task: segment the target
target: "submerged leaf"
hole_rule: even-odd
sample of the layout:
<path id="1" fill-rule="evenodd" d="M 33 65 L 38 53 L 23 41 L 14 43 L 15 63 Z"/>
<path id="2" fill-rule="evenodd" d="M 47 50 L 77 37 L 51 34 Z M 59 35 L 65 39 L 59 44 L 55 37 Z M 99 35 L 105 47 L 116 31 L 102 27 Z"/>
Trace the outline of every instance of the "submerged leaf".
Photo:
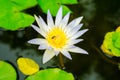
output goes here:
<path id="1" fill-rule="evenodd" d="M 23 74 L 27 75 L 31 75 L 39 71 L 39 66 L 36 62 L 31 59 L 27 58 L 19 58 L 17 61 L 18 67 Z"/>
<path id="2" fill-rule="evenodd" d="M 17 76 L 15 69 L 14 70 L 13 66 L 6 62 L 0 60 L 0 80 L 16 80 Z"/>
<path id="3" fill-rule="evenodd" d="M 113 56 L 120 57 L 120 27 L 119 27 L 115 30 L 117 31 L 108 32 L 105 36 L 105 38 L 101 47 L 101 48 L 103 51 L 105 53 L 110 54 L 108 55 Z"/>
<path id="4" fill-rule="evenodd" d="M 23 10 L 31 7 L 36 5 L 37 3 L 37 1 L 35 0 L 0 0 L 1 5 L 0 6 L 1 7 L 0 10 L 1 14 L 0 12 L 0 27 L 4 28 L 8 30 L 16 30 L 20 28 L 26 27 L 32 24 L 34 21 L 35 20 L 33 16 L 26 14 L 20 11 L 24 11 Z"/>
<path id="5" fill-rule="evenodd" d="M 118 63 L 118 68 L 120 71 L 120 63 Z"/>
<path id="6" fill-rule="evenodd" d="M 66 6 L 63 4 L 76 4 L 77 2 L 77 0 L 38 0 L 38 3 L 41 8 L 45 14 L 46 13 L 47 13 L 48 8 L 50 10 L 52 15 L 55 16 L 56 16 L 56 14 L 58 10 L 61 5 L 63 6 L 63 11 L 64 9 L 63 14 L 64 16 L 67 12 L 71 12 L 71 10 Z"/>
<path id="7" fill-rule="evenodd" d="M 72 74 L 70 73 L 68 73 L 64 71 L 57 68 L 52 68 L 54 69 L 50 69 L 42 70 L 33 75 L 30 76 L 25 79 L 26 80 L 74 80 L 74 78 Z"/>

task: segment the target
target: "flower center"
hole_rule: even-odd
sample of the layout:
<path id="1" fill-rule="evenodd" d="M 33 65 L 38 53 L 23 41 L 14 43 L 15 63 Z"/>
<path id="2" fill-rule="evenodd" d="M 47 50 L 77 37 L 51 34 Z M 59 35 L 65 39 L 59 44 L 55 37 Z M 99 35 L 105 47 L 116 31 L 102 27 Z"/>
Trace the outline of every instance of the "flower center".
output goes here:
<path id="1" fill-rule="evenodd" d="M 48 32 L 47 36 L 46 37 L 47 40 L 50 45 L 54 48 L 60 49 L 64 47 L 68 39 L 67 38 L 66 34 L 65 33 L 61 28 L 56 27 L 54 28 Z"/>

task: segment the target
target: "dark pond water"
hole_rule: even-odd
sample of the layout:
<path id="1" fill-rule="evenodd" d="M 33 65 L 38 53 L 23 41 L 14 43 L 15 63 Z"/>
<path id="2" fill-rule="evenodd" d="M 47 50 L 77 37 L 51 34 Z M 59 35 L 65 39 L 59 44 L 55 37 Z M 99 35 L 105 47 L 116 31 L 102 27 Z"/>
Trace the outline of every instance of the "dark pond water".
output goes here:
<path id="1" fill-rule="evenodd" d="M 105 33 L 115 30 L 119 25 L 120 27 L 120 0 L 79 0 L 79 4 L 73 5 L 68 5 L 68 6 L 73 12 L 71 15 L 71 16 L 70 20 L 75 18 L 79 16 L 84 16 L 84 19 L 81 21 L 85 24 L 84 25 L 82 28 L 82 29 L 87 28 L 90 30 L 81 37 L 84 38 L 84 41 L 78 44 L 77 45 L 86 50 L 89 52 L 89 55 L 75 54 L 73 54 L 71 53 L 73 60 L 69 60 L 65 58 L 64 59 L 65 63 L 66 71 L 71 72 L 74 74 L 76 80 L 120 80 L 120 70 L 118 69 L 118 65 L 115 65 L 120 62 L 120 58 L 106 56 L 100 49 L 100 45 L 101 45 L 104 38 Z M 33 38 L 38 37 L 38 33 L 31 28 L 32 27 L 27 27 L 27 28 L 15 31 L 8 31 L 1 29 L 0 30 L 0 59 L 10 62 L 16 69 L 18 73 L 18 80 L 24 80 L 25 76 L 18 70 L 17 66 L 16 61 L 18 57 L 27 57 L 32 59 L 36 61 L 40 66 L 43 69 L 54 67 L 59 67 L 59 61 L 58 57 L 56 57 L 51 60 L 47 63 L 43 65 L 41 60 L 42 58 L 42 54 L 45 52 L 37 50 L 37 46 L 28 44 L 27 41 Z M 26 12 L 33 14 L 34 14 L 40 15 L 46 19 L 45 15 L 36 5 L 36 7 L 28 9 Z"/>

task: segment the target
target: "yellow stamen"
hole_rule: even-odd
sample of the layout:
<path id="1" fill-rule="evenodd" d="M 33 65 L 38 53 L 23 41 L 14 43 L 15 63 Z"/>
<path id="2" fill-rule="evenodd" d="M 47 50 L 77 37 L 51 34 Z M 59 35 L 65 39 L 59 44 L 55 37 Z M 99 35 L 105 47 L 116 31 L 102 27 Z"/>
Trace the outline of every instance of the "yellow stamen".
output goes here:
<path id="1" fill-rule="evenodd" d="M 66 35 L 64 31 L 60 28 L 56 27 L 54 27 L 54 28 L 50 30 L 47 34 L 47 37 L 46 38 L 49 44 L 54 48 L 60 49 L 64 47 L 67 41 L 68 40 Z"/>

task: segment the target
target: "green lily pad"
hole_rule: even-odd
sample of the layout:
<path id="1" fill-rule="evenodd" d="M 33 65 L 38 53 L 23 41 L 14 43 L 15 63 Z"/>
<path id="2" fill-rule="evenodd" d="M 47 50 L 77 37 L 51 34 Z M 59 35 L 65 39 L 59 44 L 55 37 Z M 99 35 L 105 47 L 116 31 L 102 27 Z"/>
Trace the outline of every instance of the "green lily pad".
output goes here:
<path id="1" fill-rule="evenodd" d="M 119 49 L 120 49 L 120 32 L 116 32 L 113 34 L 113 38 L 114 46 Z"/>
<path id="2" fill-rule="evenodd" d="M 37 3 L 37 1 L 35 0 L 9 0 L 14 4 L 13 8 L 15 5 L 17 11 L 18 10 L 23 10 L 31 7 L 36 5 Z"/>
<path id="3" fill-rule="evenodd" d="M 0 6 L 1 7 L 0 10 L 1 14 L 0 12 L 0 27 L 4 28 L 8 30 L 17 30 L 17 29 L 26 27 L 32 24 L 34 21 L 35 20 L 33 16 L 30 15 L 23 12 L 23 10 L 31 7 L 36 5 L 37 3 L 37 1 L 35 0 L 0 0 L 1 5 Z"/>
<path id="4" fill-rule="evenodd" d="M 52 15 L 55 16 L 56 16 L 56 14 L 58 10 L 61 5 L 63 6 L 63 14 L 64 16 L 67 12 L 71 12 L 71 10 L 66 6 L 63 4 L 77 4 L 77 0 L 38 0 L 38 3 L 41 8 L 45 14 L 46 13 L 47 13 L 48 8 L 50 10 Z"/>
<path id="5" fill-rule="evenodd" d="M 113 32 L 108 32 L 105 36 L 105 38 L 101 47 L 103 51 L 104 52 L 112 56 L 120 57 L 120 31 L 111 31 Z"/>
<path id="6" fill-rule="evenodd" d="M 27 77 L 25 80 L 74 80 L 74 78 L 72 74 L 70 73 L 68 73 L 64 71 L 57 68 L 52 68 L 54 69 L 50 69 L 42 70 L 33 75 Z"/>
<path id="7" fill-rule="evenodd" d="M 13 66 L 8 63 L 0 60 L 0 80 L 16 80 L 17 76 L 15 69 L 12 67 Z"/>

